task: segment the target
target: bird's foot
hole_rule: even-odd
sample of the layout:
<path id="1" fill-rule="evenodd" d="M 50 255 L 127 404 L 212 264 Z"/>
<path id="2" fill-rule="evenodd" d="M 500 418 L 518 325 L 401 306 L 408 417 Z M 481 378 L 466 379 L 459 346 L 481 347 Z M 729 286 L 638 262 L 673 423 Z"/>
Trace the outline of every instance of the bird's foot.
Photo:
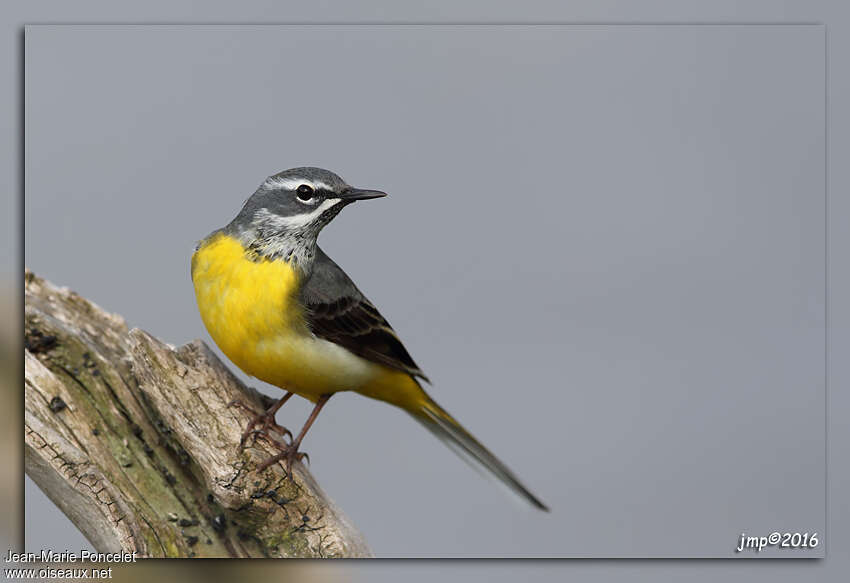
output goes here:
<path id="1" fill-rule="evenodd" d="M 293 439 L 289 445 L 279 443 L 277 444 L 280 449 L 280 453 L 265 460 L 257 466 L 257 471 L 260 472 L 281 460 L 285 461 L 285 466 L 287 474 L 291 480 L 293 480 L 292 467 L 294 461 L 300 461 L 306 457 L 309 461 L 309 456 L 305 453 L 298 452 L 298 449 L 304 437 L 316 418 L 318 414 L 330 397 L 330 393 L 321 396 L 316 402 L 313 410 L 296 438 Z M 277 408 L 289 398 L 293 393 L 289 392 L 273 407 Z"/>
<path id="2" fill-rule="evenodd" d="M 288 446 L 271 436 L 272 430 L 282 438 L 288 435 L 291 441 L 293 435 L 288 429 L 278 424 L 275 419 L 275 414 L 278 408 L 274 405 L 262 413 L 258 413 L 239 399 L 234 399 L 228 405 L 228 407 L 237 406 L 246 410 L 254 415 L 248 424 L 240 439 L 240 448 L 244 448 L 248 438 L 260 436 L 264 437 L 282 449 Z"/>
<path id="3" fill-rule="evenodd" d="M 307 453 L 298 451 L 298 443 L 287 445 L 281 445 L 281 452 L 261 462 L 257 467 L 257 471 L 261 472 L 280 461 L 284 461 L 287 474 L 291 481 L 293 480 L 292 465 L 295 461 L 300 461 L 307 457 L 309 463 L 309 456 Z"/>

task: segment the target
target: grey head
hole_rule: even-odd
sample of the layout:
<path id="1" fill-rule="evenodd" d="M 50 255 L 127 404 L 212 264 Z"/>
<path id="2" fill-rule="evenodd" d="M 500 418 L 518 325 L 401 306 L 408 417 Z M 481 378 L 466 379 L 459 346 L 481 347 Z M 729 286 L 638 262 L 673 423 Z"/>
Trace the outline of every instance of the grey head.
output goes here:
<path id="1" fill-rule="evenodd" d="M 294 263 L 302 270 L 309 272 L 316 252 L 316 242 L 320 231 L 346 206 L 356 201 L 386 196 L 385 192 L 355 188 L 349 185 L 339 175 L 324 169 L 313 167 L 300 167 L 283 171 L 267 178 L 247 201 L 233 221 L 224 228 L 225 232 L 239 239 L 257 261 L 283 259 Z"/>

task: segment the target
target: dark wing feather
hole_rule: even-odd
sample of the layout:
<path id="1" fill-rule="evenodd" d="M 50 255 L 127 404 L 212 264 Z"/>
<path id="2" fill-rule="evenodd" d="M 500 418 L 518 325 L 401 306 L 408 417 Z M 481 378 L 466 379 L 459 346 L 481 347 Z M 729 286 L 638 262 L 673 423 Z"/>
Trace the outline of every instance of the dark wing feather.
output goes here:
<path id="1" fill-rule="evenodd" d="M 301 289 L 301 298 L 305 307 L 308 326 L 316 336 L 340 345 L 363 358 L 416 376 L 430 382 L 414 361 L 388 322 L 339 267 L 318 248 L 311 276 Z"/>

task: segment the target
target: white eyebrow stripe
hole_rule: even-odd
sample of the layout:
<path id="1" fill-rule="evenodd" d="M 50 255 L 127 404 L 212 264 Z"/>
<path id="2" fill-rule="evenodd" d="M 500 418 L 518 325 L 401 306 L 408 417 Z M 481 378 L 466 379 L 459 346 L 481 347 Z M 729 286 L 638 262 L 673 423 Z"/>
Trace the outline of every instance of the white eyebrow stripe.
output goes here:
<path id="1" fill-rule="evenodd" d="M 265 223 L 270 225 L 275 228 L 285 230 L 292 230 L 305 227 L 316 220 L 320 215 L 341 201 L 339 198 L 325 199 L 318 207 L 309 212 L 287 217 L 280 216 L 270 212 L 268 209 L 260 209 L 257 213 L 257 218 Z"/>
<path id="2" fill-rule="evenodd" d="M 278 189 L 295 190 L 301 185 L 305 184 L 312 187 L 315 190 L 325 190 L 332 191 L 331 186 L 321 181 L 313 181 L 305 179 L 276 177 L 269 177 L 264 183 L 264 187 L 271 189 Z"/>

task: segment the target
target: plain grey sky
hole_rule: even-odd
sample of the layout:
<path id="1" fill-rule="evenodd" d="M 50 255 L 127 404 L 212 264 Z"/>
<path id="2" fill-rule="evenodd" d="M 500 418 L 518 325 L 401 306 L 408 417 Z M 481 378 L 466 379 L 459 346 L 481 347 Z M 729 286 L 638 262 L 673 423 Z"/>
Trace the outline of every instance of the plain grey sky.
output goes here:
<path id="1" fill-rule="evenodd" d="M 583 26 L 479 27 L 310 26 L 276 27 L 73 27 L 30 27 L 26 40 L 26 264 L 39 274 L 73 289 L 173 344 L 206 337 L 195 307 L 187 266 L 193 242 L 229 220 L 266 175 L 304 163 L 328 167 L 355 185 L 385 189 L 391 197 L 346 209 L 319 240 L 390 320 L 435 385 L 430 393 L 519 474 L 554 511 L 547 516 L 515 505 L 401 413 L 352 394 L 332 400 L 305 441 L 317 479 L 366 535 L 378 556 L 731 556 L 740 533 L 824 530 L 824 28 L 818 26 L 652 27 Z M 28 548 L 70 545 L 43 504 L 28 503 Z M 286 406 L 278 420 L 298 427 L 309 409 L 303 402 Z"/>

